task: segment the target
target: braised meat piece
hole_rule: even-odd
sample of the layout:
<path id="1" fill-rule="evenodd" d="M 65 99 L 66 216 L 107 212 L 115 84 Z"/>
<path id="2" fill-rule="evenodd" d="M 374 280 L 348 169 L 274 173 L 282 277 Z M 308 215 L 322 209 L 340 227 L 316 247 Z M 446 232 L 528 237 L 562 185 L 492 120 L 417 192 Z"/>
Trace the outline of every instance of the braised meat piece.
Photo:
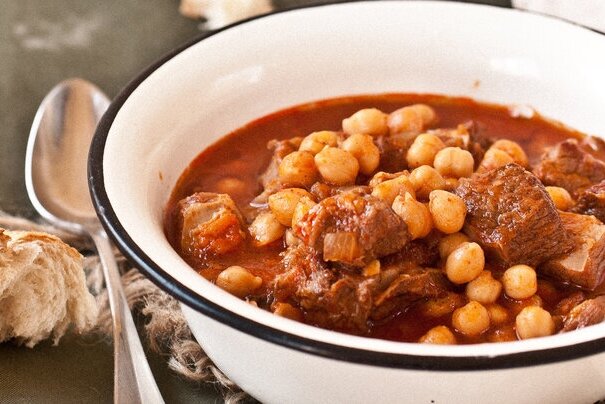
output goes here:
<path id="1" fill-rule="evenodd" d="M 177 222 L 180 230 L 181 238 L 180 242 L 182 251 L 193 257 L 202 258 L 208 256 L 225 254 L 237 248 L 245 238 L 246 233 L 242 230 L 243 220 L 234 202 L 229 195 L 203 192 L 199 192 L 191 195 L 178 202 L 177 207 Z"/>
<path id="2" fill-rule="evenodd" d="M 389 136 L 381 136 L 376 138 L 375 141 L 380 153 L 380 159 L 379 170 L 382 171 L 391 173 L 401 171 L 408 167 L 406 158 L 407 152 L 417 136 L 417 133 L 403 133 Z"/>
<path id="3" fill-rule="evenodd" d="M 578 292 L 573 293 L 567 297 L 558 302 L 552 313 L 555 316 L 560 316 L 564 317 L 568 315 L 572 308 L 576 306 L 585 300 L 586 300 L 586 296 L 584 292 L 580 291 L 576 291 Z"/>
<path id="4" fill-rule="evenodd" d="M 438 247 L 439 243 L 441 237 L 437 231 L 432 231 L 427 237 L 410 241 L 399 251 L 384 258 L 383 261 L 386 267 L 403 263 L 408 263 L 423 267 L 437 267 L 440 259 Z"/>
<path id="5" fill-rule="evenodd" d="M 586 300 L 574 307 L 565 318 L 563 325 L 563 331 L 565 332 L 581 328 L 599 323 L 605 321 L 605 296 L 599 296 L 593 299 Z"/>
<path id="6" fill-rule="evenodd" d="M 597 184 L 590 187 L 579 194 L 576 205 L 572 209 L 573 212 L 594 216 L 601 221 L 605 223 L 605 180 Z"/>
<path id="7" fill-rule="evenodd" d="M 365 280 L 362 276 L 346 275 L 330 285 L 322 294 L 308 293 L 306 298 L 300 299 L 300 305 L 306 312 L 306 320 L 322 327 L 361 333 L 367 332 L 368 328 L 367 322 L 372 308 L 372 294 L 371 290 L 372 280 Z M 308 290 L 305 286 L 302 291 Z"/>
<path id="8" fill-rule="evenodd" d="M 318 251 L 303 244 L 298 244 L 287 249 L 283 260 L 284 272 L 275 278 L 274 287 L 274 297 L 280 301 L 292 301 L 299 305 L 304 311 L 306 321 L 322 327 L 358 333 L 365 333 L 368 328 L 367 322 L 372 306 L 371 285 L 376 282 L 375 278 L 365 278 L 359 275 L 343 274 L 328 268 L 327 264 L 321 260 Z"/>
<path id="9" fill-rule="evenodd" d="M 575 213 L 560 212 L 561 221 L 574 247 L 571 252 L 553 258 L 544 263 L 539 269 L 543 273 L 563 281 L 573 283 L 587 289 L 592 290 L 601 284 L 605 276 L 605 225 L 594 217 Z"/>
<path id="10" fill-rule="evenodd" d="M 602 160 L 600 161 L 605 161 L 605 140 L 599 137 L 589 135 L 583 137 L 580 142 L 580 147 L 585 151 L 590 154 L 597 159 Z"/>
<path id="11" fill-rule="evenodd" d="M 472 155 L 477 167 L 482 160 L 486 150 L 490 147 L 493 142 L 491 139 L 481 135 L 477 124 L 473 121 L 468 121 L 453 129 L 437 129 L 429 131 L 429 133 L 435 134 L 442 140 L 446 147 L 457 147 L 469 151 Z"/>
<path id="12" fill-rule="evenodd" d="M 263 188 L 263 192 L 252 201 L 252 204 L 257 205 L 266 204 L 269 196 L 282 188 L 282 185 L 279 178 L 279 166 L 284 157 L 297 150 L 300 142 L 300 138 L 291 138 L 293 139 L 281 140 L 272 140 L 267 143 L 267 148 L 273 152 L 270 162 L 264 172 L 259 176 L 259 180 Z"/>
<path id="13" fill-rule="evenodd" d="M 328 270 L 327 266 L 321 259 L 319 252 L 300 243 L 287 247 L 282 260 L 282 264 L 284 269 L 282 273 L 276 276 L 274 283 L 274 295 L 277 301 L 285 301 L 298 295 L 304 296 L 305 292 L 298 292 L 303 287 L 311 291 L 322 292 L 326 290 L 335 279 L 334 274 Z M 320 274 L 311 279 L 311 274 Z M 312 282 L 307 284 L 308 280 Z"/>
<path id="14" fill-rule="evenodd" d="M 359 267 L 363 266 L 376 258 L 393 253 L 401 249 L 410 239 L 407 227 L 401 218 L 383 201 L 359 190 L 352 190 L 343 192 L 323 200 L 312 208 L 303 218 L 301 222 L 297 223 L 293 226 L 293 233 L 308 246 L 323 252 L 323 260 L 328 261 L 334 261 Z"/>
<path id="15" fill-rule="evenodd" d="M 554 204 L 540 181 L 532 174 L 517 164 L 512 163 L 469 178 L 461 179 L 459 186 L 455 189 L 455 193 L 463 199 L 468 209 L 464 227 L 465 233 L 474 241 L 480 244 L 486 252 L 506 265 L 525 264 L 534 266 L 570 250 L 571 246 Z"/>
<path id="16" fill-rule="evenodd" d="M 447 147 L 459 147 L 470 152 L 473 156 L 474 160 L 478 165 L 482 159 L 485 152 L 492 143 L 491 139 L 480 135 L 476 123 L 471 120 L 454 128 L 434 129 L 426 132 L 436 135 Z M 380 152 L 380 163 L 379 170 L 391 173 L 408 169 L 406 157 L 408 150 L 419 133 L 406 133 L 396 134 L 389 136 L 382 136 L 375 139 Z"/>
<path id="17" fill-rule="evenodd" d="M 381 319 L 405 310 L 412 304 L 424 298 L 441 296 L 449 290 L 447 280 L 443 272 L 436 269 L 424 269 L 410 262 L 401 262 L 383 267 L 378 274 L 371 276 L 363 276 L 339 264 L 334 264 L 323 262 L 318 251 L 301 243 L 287 249 L 283 260 L 284 272 L 275 278 L 273 295 L 277 301 L 290 301 L 300 306 L 303 310 L 307 322 L 327 328 L 362 334 L 366 333 L 369 328 L 368 319 Z"/>
<path id="18" fill-rule="evenodd" d="M 443 271 L 437 269 L 417 267 L 400 273 L 397 278 L 391 282 L 387 289 L 376 295 L 374 302 L 374 309 L 371 315 L 372 319 L 377 320 L 383 319 L 391 315 L 404 310 L 417 301 L 426 298 L 434 298 L 445 295 L 449 289 L 447 279 Z"/>
<path id="19" fill-rule="evenodd" d="M 535 167 L 534 172 L 544 185 L 551 186 L 558 186 L 564 188 L 575 196 L 583 190 L 605 179 L 605 163 L 583 150 L 577 140 L 573 139 L 569 139 L 559 143 L 546 152 L 543 156 L 539 164 Z"/>

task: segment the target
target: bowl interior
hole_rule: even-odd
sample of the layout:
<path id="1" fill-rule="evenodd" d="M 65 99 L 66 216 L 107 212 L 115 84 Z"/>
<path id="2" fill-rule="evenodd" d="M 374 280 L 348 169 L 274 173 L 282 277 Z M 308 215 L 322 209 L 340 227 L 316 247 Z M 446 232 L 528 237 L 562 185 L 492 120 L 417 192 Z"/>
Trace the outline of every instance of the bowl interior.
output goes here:
<path id="1" fill-rule="evenodd" d="M 292 322 L 254 308 L 210 284 L 192 270 L 172 249 L 164 237 L 162 222 L 163 208 L 178 177 L 197 154 L 220 137 L 254 119 L 283 108 L 305 102 L 344 95 L 395 92 L 415 92 L 465 96 L 496 103 L 530 105 L 544 115 L 591 134 L 605 134 L 605 121 L 602 108 L 605 103 L 605 36 L 554 19 L 506 9 L 442 2 L 405 2 L 379 1 L 332 5 L 290 11 L 252 20 L 219 32 L 190 46 L 138 80 L 115 101 L 108 132 L 96 135 L 106 137 L 102 153 L 102 174 L 93 172 L 93 187 L 103 187 L 107 198 L 97 202 L 99 212 L 122 248 L 135 245 L 143 252 L 138 258 L 144 267 L 154 263 L 172 279 L 163 287 L 175 291 L 185 286 L 195 293 L 223 307 L 226 313 L 236 313 L 266 326 L 316 340 L 377 351 L 457 356 L 469 355 L 470 347 L 445 347 L 398 343 L 348 336 Z M 472 348 L 472 355 L 494 355 L 575 343 L 605 336 L 605 324 L 573 333 L 518 343 L 486 344 Z"/>

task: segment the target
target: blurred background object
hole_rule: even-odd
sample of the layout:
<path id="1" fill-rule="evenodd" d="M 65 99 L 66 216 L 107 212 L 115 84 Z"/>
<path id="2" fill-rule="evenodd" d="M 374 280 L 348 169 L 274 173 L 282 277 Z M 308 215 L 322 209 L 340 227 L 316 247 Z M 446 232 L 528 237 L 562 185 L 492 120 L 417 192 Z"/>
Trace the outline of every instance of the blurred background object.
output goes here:
<path id="1" fill-rule="evenodd" d="M 181 0 L 179 8 L 180 13 L 187 17 L 194 19 L 204 19 L 203 27 L 210 29 L 215 29 L 246 18 L 269 12 L 273 9 L 272 4 L 270 0 Z"/>

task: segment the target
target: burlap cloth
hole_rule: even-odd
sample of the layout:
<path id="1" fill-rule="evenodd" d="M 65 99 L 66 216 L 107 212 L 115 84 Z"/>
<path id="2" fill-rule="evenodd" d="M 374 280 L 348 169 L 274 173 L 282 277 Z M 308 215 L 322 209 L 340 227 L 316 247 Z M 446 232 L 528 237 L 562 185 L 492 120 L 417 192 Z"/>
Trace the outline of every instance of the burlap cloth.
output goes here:
<path id="1" fill-rule="evenodd" d="M 122 276 L 122 281 L 129 306 L 134 311 L 145 318 L 142 341 L 153 351 L 166 358 L 168 367 L 177 374 L 192 383 L 211 383 L 215 385 L 227 403 L 233 404 L 252 399 L 222 373 L 211 361 L 194 338 L 182 314 L 178 301 L 162 291 L 130 265 L 127 260 L 116 249 L 115 254 Z M 20 230 L 41 231 L 53 234 L 80 251 L 84 256 L 84 268 L 89 289 L 96 297 L 99 308 L 99 316 L 97 326 L 92 332 L 111 340 L 112 333 L 111 316 L 100 263 L 91 240 L 87 237 L 73 234 L 54 227 L 18 217 L 12 216 L 0 211 L 0 227 L 12 230 Z"/>

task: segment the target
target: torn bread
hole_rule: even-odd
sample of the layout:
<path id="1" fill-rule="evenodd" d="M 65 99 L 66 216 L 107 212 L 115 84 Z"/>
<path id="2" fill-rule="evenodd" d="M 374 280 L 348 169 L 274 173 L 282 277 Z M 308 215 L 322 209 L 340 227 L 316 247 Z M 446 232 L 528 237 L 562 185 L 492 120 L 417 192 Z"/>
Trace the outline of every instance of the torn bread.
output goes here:
<path id="1" fill-rule="evenodd" d="M 98 311 L 95 300 L 87 288 L 82 264 L 83 258 L 77 251 L 56 237 L 46 233 L 23 231 L 8 231 L 0 228 L 0 342 L 11 339 L 30 347 L 51 336 L 56 344 L 72 325 L 75 332 L 82 333 L 92 328 L 96 322 Z"/>

